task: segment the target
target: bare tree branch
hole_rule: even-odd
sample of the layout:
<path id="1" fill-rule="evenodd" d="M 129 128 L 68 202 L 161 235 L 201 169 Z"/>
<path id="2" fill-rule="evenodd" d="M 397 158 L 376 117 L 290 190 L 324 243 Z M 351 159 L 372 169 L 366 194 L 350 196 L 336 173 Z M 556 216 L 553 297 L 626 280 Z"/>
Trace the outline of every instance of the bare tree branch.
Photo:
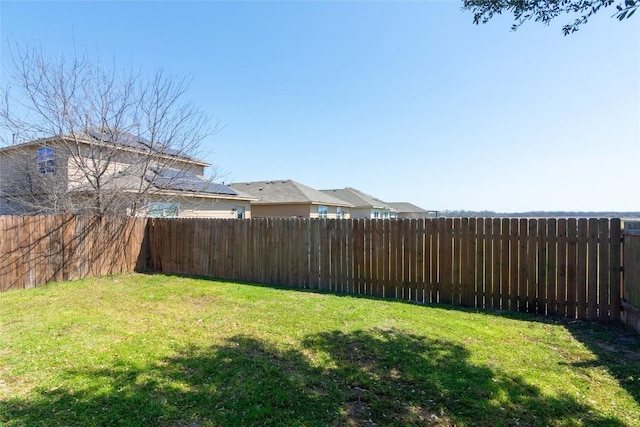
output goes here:
<path id="1" fill-rule="evenodd" d="M 179 192 L 168 192 L 168 181 L 184 179 L 185 173 L 201 177 L 208 164 L 196 159 L 202 141 L 217 131 L 217 125 L 211 126 L 209 118 L 194 104 L 184 100 L 190 80 L 167 75 L 162 69 L 146 80 L 139 73 L 119 71 L 114 67 L 105 67 L 98 61 L 92 61 L 86 56 L 49 58 L 40 49 L 29 47 L 13 47 L 11 71 L 16 87 L 3 89 L 0 119 L 5 147 L 1 154 L 12 159 L 0 171 L 0 196 L 18 212 L 90 214 L 102 217 L 106 215 L 135 215 L 145 209 L 148 201 L 162 195 L 163 200 L 180 197 Z"/>

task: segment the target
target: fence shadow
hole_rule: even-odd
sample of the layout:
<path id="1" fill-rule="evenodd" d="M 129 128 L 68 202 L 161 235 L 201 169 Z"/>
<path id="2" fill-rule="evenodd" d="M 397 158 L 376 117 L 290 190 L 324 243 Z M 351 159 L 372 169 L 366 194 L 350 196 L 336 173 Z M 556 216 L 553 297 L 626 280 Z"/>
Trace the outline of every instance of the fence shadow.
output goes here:
<path id="1" fill-rule="evenodd" d="M 61 378 L 72 378 L 75 384 L 84 384 L 82 389 L 62 386 L 39 390 L 36 398 L 28 400 L 16 398 L 0 403 L 0 422 L 12 425 L 49 425 L 196 426 L 215 425 L 235 426 L 256 425 L 349 425 L 353 426 L 378 425 L 526 425 L 530 426 L 563 425 L 623 426 L 619 420 L 600 416 L 570 396 L 547 396 L 521 379 L 506 374 L 498 368 L 479 367 L 469 361 L 470 354 L 465 348 L 449 341 L 425 338 L 397 330 L 372 329 L 347 333 L 336 331 L 310 335 L 302 339 L 302 349 L 283 348 L 245 336 L 234 336 L 222 344 L 206 348 L 190 346 L 148 366 L 123 361 L 104 367 L 62 373 Z"/>

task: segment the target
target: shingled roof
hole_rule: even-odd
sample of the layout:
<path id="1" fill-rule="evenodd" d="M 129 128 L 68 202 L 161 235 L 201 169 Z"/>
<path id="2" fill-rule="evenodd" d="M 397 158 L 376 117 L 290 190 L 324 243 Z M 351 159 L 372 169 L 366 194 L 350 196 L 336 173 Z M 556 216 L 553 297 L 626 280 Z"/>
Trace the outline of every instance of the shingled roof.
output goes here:
<path id="1" fill-rule="evenodd" d="M 351 187 L 347 187 L 342 189 L 338 189 L 320 190 L 325 194 L 333 196 L 352 204 L 355 208 L 364 208 L 387 209 L 395 212 L 395 208 L 381 200 Z"/>
<path id="2" fill-rule="evenodd" d="M 238 193 L 226 185 L 212 182 L 200 176 L 187 171 L 167 168 L 163 169 L 156 167 L 151 167 L 149 174 L 145 176 L 145 179 L 159 189 L 215 194 L 231 196 L 238 196 Z"/>
<path id="3" fill-rule="evenodd" d="M 407 202 L 389 202 L 388 204 L 398 210 L 398 212 L 409 213 L 428 213 L 431 211 L 428 211 L 411 203 Z"/>
<path id="4" fill-rule="evenodd" d="M 352 204 L 341 199 L 312 188 L 292 180 L 273 180 L 269 181 L 245 182 L 230 184 L 231 189 L 250 195 L 258 200 L 253 204 L 309 204 L 351 207 Z"/>

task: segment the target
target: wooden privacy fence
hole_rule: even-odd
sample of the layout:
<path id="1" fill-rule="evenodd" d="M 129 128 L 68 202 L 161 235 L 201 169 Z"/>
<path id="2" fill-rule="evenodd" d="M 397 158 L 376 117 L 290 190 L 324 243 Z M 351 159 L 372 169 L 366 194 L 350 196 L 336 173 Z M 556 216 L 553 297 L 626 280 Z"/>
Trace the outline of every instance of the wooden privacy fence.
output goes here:
<path id="1" fill-rule="evenodd" d="M 90 217 L 50 216 L 0 216 L 0 290 L 21 289 L 32 287 L 53 281 L 70 280 L 93 276 L 130 272 L 137 268 L 145 268 L 146 254 L 142 252 L 147 220 L 130 218 L 120 219 L 98 219 Z"/>
<path id="2" fill-rule="evenodd" d="M 529 219 L 440 218 L 420 220 L 360 220 L 284 219 L 221 220 L 191 219 L 150 219 L 148 230 L 149 267 L 153 271 L 207 276 L 218 278 L 332 291 L 357 295 L 383 296 L 425 303 L 459 304 L 464 306 L 528 312 L 582 319 L 618 320 L 621 312 L 621 221 L 616 219 Z"/>
<path id="3" fill-rule="evenodd" d="M 622 308 L 640 305 L 640 231 L 625 233 L 625 284 L 623 301 L 621 266 L 621 221 L 617 219 L 463 219 L 389 220 L 255 219 L 249 220 L 173 219 L 98 219 L 86 217 L 2 216 L 0 220 L 0 290 L 22 289 L 53 281 L 144 270 L 207 276 L 217 278 L 403 299 L 416 302 L 457 304 L 472 307 L 522 311 L 584 319 L 619 320 Z"/>

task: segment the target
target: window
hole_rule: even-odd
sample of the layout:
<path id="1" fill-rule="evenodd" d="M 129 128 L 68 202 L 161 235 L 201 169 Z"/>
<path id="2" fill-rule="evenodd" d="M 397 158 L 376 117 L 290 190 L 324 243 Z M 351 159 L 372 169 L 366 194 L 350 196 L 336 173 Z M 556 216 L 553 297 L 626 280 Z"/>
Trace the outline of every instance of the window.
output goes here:
<path id="1" fill-rule="evenodd" d="M 372 213 L 372 218 L 377 219 L 381 218 L 380 217 L 380 211 L 376 210 L 375 209 Z"/>
<path id="2" fill-rule="evenodd" d="M 148 217 L 155 218 L 177 218 L 179 213 L 179 204 L 177 203 L 156 202 L 152 202 L 147 204 L 148 213 Z"/>
<path id="3" fill-rule="evenodd" d="M 236 214 L 237 219 L 243 219 L 244 217 L 244 207 L 237 207 L 235 208 Z"/>
<path id="4" fill-rule="evenodd" d="M 41 174 L 55 174 L 55 147 L 42 147 L 37 149 L 37 161 L 38 169 Z"/>
<path id="5" fill-rule="evenodd" d="M 318 217 L 321 218 L 327 218 L 328 216 L 328 207 L 326 206 L 318 206 Z"/>
<path id="6" fill-rule="evenodd" d="M 339 219 L 344 219 L 345 217 L 345 213 L 341 207 L 338 207 L 336 208 L 337 216 Z"/>

